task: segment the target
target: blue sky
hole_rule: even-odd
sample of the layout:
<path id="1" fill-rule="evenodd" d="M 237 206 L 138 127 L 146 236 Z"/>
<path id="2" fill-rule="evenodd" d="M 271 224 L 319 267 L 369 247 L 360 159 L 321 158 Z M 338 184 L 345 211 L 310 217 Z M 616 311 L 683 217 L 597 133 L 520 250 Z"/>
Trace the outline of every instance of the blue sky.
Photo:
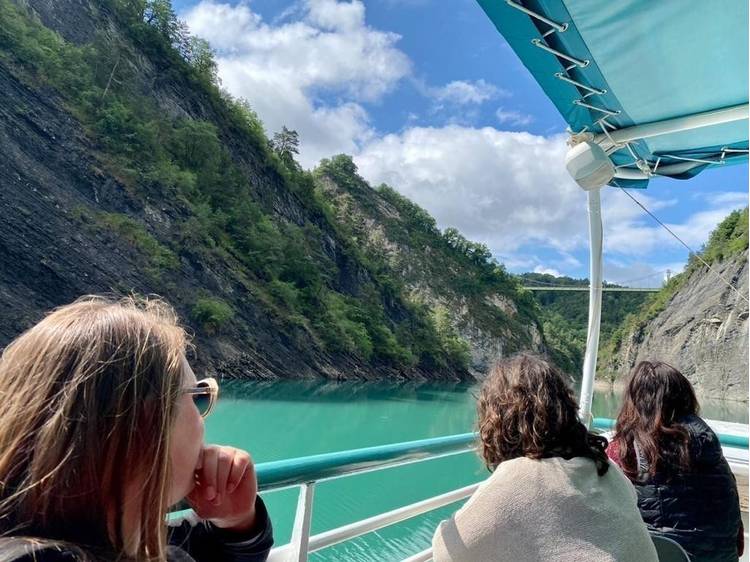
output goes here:
<path id="1" fill-rule="evenodd" d="M 379 0 L 375 1 L 299 0 L 253 0 L 249 2 L 177 0 L 174 5 L 194 33 L 209 40 L 217 52 L 222 83 L 234 95 L 249 99 L 271 133 L 284 125 L 299 131 L 302 143 L 301 163 L 312 168 L 321 158 L 344 152 L 353 155 L 362 175 L 373 184 L 388 183 L 430 211 L 441 227 L 456 226 L 468 237 L 485 243 L 511 271 L 545 271 L 580 277 L 587 277 L 586 195 L 572 183 L 563 167 L 565 122 L 474 0 Z M 603 194 L 605 229 L 605 279 L 615 282 L 637 281 L 633 285 L 660 285 L 664 270 L 679 271 L 688 254 L 623 194 L 608 187 Z M 689 182 L 663 179 L 652 181 L 648 190 L 633 193 L 692 246 L 698 248 L 713 227 L 732 209 L 747 205 L 747 164 L 706 172 Z"/>

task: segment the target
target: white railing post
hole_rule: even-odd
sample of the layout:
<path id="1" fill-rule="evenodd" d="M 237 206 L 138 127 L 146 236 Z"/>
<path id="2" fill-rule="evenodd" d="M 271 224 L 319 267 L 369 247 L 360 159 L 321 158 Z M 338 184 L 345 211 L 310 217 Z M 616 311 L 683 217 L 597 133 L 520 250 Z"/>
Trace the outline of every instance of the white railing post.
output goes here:
<path id="1" fill-rule="evenodd" d="M 288 562 L 307 562 L 308 556 L 308 550 L 311 526 L 313 497 L 314 489 L 314 482 L 301 484 L 291 541 L 292 550 L 288 558 Z"/>

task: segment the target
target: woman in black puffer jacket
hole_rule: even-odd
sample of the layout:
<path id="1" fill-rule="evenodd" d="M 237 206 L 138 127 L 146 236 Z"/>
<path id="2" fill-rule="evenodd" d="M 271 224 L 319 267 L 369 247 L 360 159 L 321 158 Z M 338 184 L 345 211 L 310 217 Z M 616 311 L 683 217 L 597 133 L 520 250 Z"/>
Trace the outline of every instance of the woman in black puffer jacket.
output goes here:
<path id="1" fill-rule="evenodd" d="M 699 406 L 690 382 L 675 368 L 663 362 L 642 361 L 636 366 L 624 395 L 623 405 L 616 424 L 615 435 L 607 451 L 609 456 L 620 465 L 636 487 L 639 508 L 650 532 L 676 540 L 690 555 L 693 561 L 720 562 L 736 562 L 743 551 L 743 533 L 736 481 L 724 456 L 717 436 L 698 415 Z"/>

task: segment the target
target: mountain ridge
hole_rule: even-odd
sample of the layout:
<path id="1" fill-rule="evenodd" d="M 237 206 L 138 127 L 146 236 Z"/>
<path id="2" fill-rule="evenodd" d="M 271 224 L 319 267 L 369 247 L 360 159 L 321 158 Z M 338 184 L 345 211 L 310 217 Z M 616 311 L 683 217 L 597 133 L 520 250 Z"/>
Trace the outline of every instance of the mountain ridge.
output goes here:
<path id="1" fill-rule="evenodd" d="M 423 379 L 461 380 L 471 378 L 466 349 L 450 322 L 439 322 L 428 305 L 412 301 L 402 281 L 372 261 L 317 189 L 314 176 L 272 150 L 259 119 L 245 103 L 219 90 L 209 47 L 186 33 L 166 0 L 121 0 L 91 1 L 0 0 L 0 151 L 10 157 L 0 160 L 0 187 L 3 192 L 0 252 L 5 258 L 0 269 L 0 305 L 5 321 L 0 329 L 0 346 L 5 344 L 47 310 L 88 292 L 161 294 L 174 305 L 195 336 L 198 367 L 226 376 L 263 378 L 292 377 Z M 530 329 L 537 324 L 533 310 L 524 317 Z M 489 262 L 473 266 L 477 271 L 497 267 Z"/>

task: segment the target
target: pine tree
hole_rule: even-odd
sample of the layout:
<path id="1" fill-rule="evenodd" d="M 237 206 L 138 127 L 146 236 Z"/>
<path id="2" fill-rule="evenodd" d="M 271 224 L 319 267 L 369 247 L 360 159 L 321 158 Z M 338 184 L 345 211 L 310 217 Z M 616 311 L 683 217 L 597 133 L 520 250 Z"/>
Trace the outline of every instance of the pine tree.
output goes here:
<path id="1" fill-rule="evenodd" d="M 284 164 L 293 168 L 298 167 L 294 157 L 299 154 L 299 135 L 295 130 L 291 130 L 284 126 L 281 131 L 274 134 L 273 139 L 270 144 L 273 149 L 278 155 Z"/>

